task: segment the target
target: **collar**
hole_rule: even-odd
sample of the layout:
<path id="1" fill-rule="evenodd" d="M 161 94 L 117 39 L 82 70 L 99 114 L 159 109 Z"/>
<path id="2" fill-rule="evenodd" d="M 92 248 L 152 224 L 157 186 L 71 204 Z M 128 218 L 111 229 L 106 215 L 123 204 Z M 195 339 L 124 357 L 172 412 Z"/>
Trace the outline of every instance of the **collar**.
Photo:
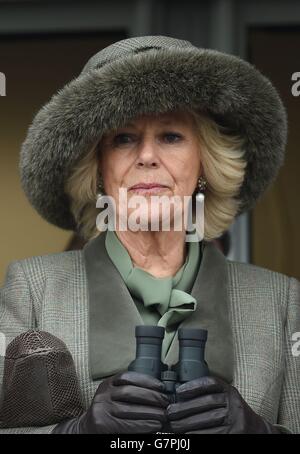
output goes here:
<path id="1" fill-rule="evenodd" d="M 193 303 L 193 311 L 196 303 L 189 293 L 194 283 L 199 267 L 202 243 L 196 242 L 191 242 L 187 243 L 187 256 L 185 262 L 175 275 L 162 278 L 158 278 L 147 272 L 139 267 L 134 267 L 130 255 L 118 237 L 115 231 L 106 231 L 105 246 L 109 257 L 120 273 L 124 281 L 132 296 L 137 298 L 143 303 L 145 307 L 154 306 L 161 315 L 165 314 L 169 309 L 169 307 L 178 307 L 185 304 L 189 304 Z"/>
<path id="2" fill-rule="evenodd" d="M 128 365 L 135 357 L 136 344 L 135 339 L 135 326 L 144 324 L 138 310 L 120 273 L 111 260 L 106 250 L 105 245 L 106 231 L 87 242 L 83 249 L 87 279 L 89 303 L 89 362 L 91 378 L 95 380 L 115 374 L 123 370 L 127 370 Z M 218 376 L 231 383 L 233 379 L 233 344 L 231 326 L 229 319 L 227 264 L 225 257 L 215 244 L 202 240 L 202 259 L 191 293 L 197 302 L 197 306 L 192 315 L 181 322 L 179 327 L 192 328 L 203 328 L 208 330 L 208 337 L 206 345 L 205 357 L 212 375 Z M 177 332 L 163 361 L 170 367 L 178 361 L 179 347 Z"/>

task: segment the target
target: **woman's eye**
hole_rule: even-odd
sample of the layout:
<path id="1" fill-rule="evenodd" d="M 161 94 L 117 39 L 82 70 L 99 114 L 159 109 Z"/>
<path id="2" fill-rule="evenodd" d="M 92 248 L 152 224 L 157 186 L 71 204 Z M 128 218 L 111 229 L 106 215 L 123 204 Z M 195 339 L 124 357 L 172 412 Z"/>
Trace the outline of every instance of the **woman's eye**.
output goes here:
<path id="1" fill-rule="evenodd" d="M 177 142 L 183 137 L 179 134 L 177 133 L 173 133 L 169 132 L 171 133 L 165 133 L 163 137 L 168 143 L 172 143 Z"/>
<path id="2" fill-rule="evenodd" d="M 128 134 L 122 133 L 123 134 L 119 134 L 114 137 L 114 143 L 117 145 L 119 145 L 131 143 L 132 139 L 133 140 L 132 136 Z"/>

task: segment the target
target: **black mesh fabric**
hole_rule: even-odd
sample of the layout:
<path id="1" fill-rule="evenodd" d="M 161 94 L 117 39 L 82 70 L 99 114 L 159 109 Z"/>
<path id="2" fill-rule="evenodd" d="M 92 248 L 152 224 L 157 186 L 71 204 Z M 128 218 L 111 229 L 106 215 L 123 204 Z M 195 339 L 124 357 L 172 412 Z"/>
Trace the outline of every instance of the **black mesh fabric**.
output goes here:
<path id="1" fill-rule="evenodd" d="M 30 330 L 21 334 L 11 341 L 6 350 L 3 381 L 0 402 L 0 427 L 10 428 L 14 427 L 41 426 L 54 424 L 64 420 L 78 416 L 83 412 L 83 408 L 77 376 L 72 356 L 65 344 L 59 339 L 48 332 L 36 330 Z"/>

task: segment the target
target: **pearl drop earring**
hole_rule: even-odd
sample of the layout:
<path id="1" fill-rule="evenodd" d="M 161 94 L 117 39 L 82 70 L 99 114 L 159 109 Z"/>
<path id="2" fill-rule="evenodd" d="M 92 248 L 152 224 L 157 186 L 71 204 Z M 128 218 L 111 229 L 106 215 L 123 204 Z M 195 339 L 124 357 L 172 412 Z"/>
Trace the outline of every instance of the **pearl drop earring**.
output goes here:
<path id="1" fill-rule="evenodd" d="M 103 179 L 101 175 L 99 175 L 97 189 L 96 199 L 98 200 L 98 198 L 102 197 L 104 194 L 104 186 Z"/>
<path id="2" fill-rule="evenodd" d="M 196 194 L 195 200 L 196 206 L 196 220 L 195 218 L 196 226 L 196 235 L 198 239 L 198 240 L 202 241 L 202 240 L 204 236 L 204 203 L 205 195 L 204 193 L 207 187 L 207 182 L 201 175 L 198 179 L 198 191 Z"/>

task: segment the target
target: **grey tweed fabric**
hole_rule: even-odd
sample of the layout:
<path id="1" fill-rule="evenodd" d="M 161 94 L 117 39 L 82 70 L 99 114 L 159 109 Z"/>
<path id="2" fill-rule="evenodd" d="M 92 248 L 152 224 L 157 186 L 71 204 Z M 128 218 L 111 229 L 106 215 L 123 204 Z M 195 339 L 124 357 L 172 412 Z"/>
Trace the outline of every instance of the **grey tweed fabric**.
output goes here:
<path id="1" fill-rule="evenodd" d="M 233 339 L 233 384 L 252 408 L 271 423 L 280 425 L 282 432 L 300 433 L 300 356 L 293 356 L 292 351 L 293 342 L 292 337 L 293 333 L 300 332 L 300 282 L 295 278 L 252 265 L 231 261 L 224 258 L 225 267 L 228 284 L 228 313 Z M 21 333 L 33 327 L 49 332 L 63 340 L 73 356 L 85 407 L 88 407 L 102 378 L 92 380 L 89 370 L 89 298 L 87 272 L 82 250 L 31 257 L 10 263 L 8 267 L 5 282 L 0 292 L 0 331 L 5 334 L 8 342 Z M 43 427 L 27 427 L 15 429 L 1 429 L 0 434 L 17 433 L 50 433 L 55 425 Z M 217 255 L 214 251 L 215 246 L 211 244 L 207 251 L 220 261 L 222 254 Z M 0 357 L 0 384 L 2 380 L 4 358 Z M 105 321 L 106 301 L 99 299 Z M 218 282 L 219 275 L 211 275 L 211 286 Z M 118 349 L 106 353 L 114 355 L 122 362 Z M 113 283 L 107 280 L 103 285 L 110 287 Z M 220 269 L 217 262 L 216 269 Z M 104 357 L 104 362 L 109 360 Z"/>

